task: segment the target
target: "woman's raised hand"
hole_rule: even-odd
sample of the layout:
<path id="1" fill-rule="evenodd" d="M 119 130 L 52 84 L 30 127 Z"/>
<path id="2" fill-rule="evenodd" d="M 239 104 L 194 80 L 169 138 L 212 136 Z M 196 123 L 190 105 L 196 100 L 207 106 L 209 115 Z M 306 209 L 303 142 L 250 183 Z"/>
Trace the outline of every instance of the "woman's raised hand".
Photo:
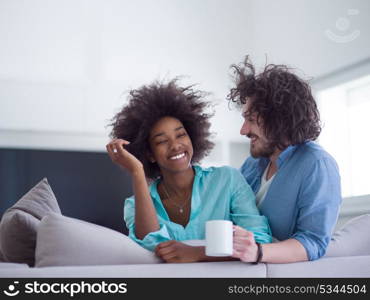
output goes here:
<path id="1" fill-rule="evenodd" d="M 113 162 L 129 171 L 132 174 L 143 169 L 143 164 L 133 155 L 124 148 L 124 145 L 127 145 L 131 142 L 121 139 L 115 139 L 106 145 L 106 147 L 108 154 Z"/>

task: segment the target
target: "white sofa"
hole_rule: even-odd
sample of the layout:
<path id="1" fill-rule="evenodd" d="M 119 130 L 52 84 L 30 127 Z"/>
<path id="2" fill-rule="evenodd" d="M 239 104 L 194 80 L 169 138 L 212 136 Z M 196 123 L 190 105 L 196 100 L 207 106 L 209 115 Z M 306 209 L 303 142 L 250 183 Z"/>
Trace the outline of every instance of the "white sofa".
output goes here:
<path id="1" fill-rule="evenodd" d="M 35 267 L 30 267 L 24 263 L 0 263 L 0 277 L 18 278 L 25 277 L 106 277 L 115 278 L 190 277 L 253 278 L 272 278 L 285 277 L 315 278 L 324 277 L 328 278 L 341 277 L 370 277 L 370 256 L 368 252 L 370 238 L 352 239 L 352 247 L 344 247 L 349 243 L 343 243 L 356 228 L 362 227 L 370 221 L 370 214 L 355 219 L 334 234 L 332 242 L 329 247 L 327 256 L 315 261 L 284 264 L 277 264 L 261 263 L 257 265 L 236 261 L 214 262 L 204 262 L 177 264 L 163 263 L 151 252 L 144 249 L 119 232 L 87 222 L 52 213 L 45 216 L 38 227 L 35 255 Z M 205 241 L 187 241 L 188 244 L 199 244 Z M 362 244 L 355 244 L 359 239 Z"/>
<path id="2" fill-rule="evenodd" d="M 178 264 L 169 264 L 165 263 L 157 264 L 138 264 L 116 265 L 80 266 L 36 267 L 30 267 L 26 264 L 0 263 L 0 278 L 20 278 L 24 277 L 41 278 L 55 277 L 98 278 L 106 277 L 113 278 L 158 278 L 162 277 L 181 278 L 214 278 L 216 277 L 225 278 L 292 278 L 296 277 L 303 278 L 314 278 L 325 277 L 327 278 L 370 277 L 370 256 L 353 256 L 351 257 L 333 257 L 323 258 L 316 261 L 286 264 L 267 264 L 261 263 L 257 265 L 249 264 L 236 261 L 228 262 L 209 262 Z"/>
<path id="3" fill-rule="evenodd" d="M 6 278 L 37 277 L 117 277 L 121 278 L 174 277 L 268 278 L 287 277 L 313 278 L 322 277 L 370 277 L 370 236 L 368 232 L 370 225 L 370 215 L 364 215 L 356 218 L 349 222 L 334 234 L 325 257 L 315 261 L 286 264 L 268 264 L 262 263 L 255 265 L 238 261 L 218 262 L 206 262 L 179 264 L 162 263 L 153 253 L 139 246 L 122 233 L 117 231 L 81 220 L 66 217 L 62 215 L 55 197 L 45 178 L 3 215 L 0 225 L 0 277 Z"/>

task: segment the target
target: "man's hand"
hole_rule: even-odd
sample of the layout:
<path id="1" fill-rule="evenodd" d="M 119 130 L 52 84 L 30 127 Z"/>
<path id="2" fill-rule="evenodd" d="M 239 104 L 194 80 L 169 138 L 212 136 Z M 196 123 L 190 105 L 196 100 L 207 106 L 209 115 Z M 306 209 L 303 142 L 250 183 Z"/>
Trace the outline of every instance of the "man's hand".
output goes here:
<path id="1" fill-rule="evenodd" d="M 205 252 L 201 249 L 205 247 L 198 247 L 190 246 L 180 242 L 173 240 L 164 242 L 157 245 L 155 249 L 155 254 L 166 262 L 169 263 L 187 263 L 200 261 L 203 252 Z"/>
<path id="2" fill-rule="evenodd" d="M 253 233 L 242 228 L 238 226 L 234 226 L 233 247 L 233 252 L 232 257 L 237 258 L 244 262 L 254 262 L 257 260 L 257 256 L 258 248 L 256 243 L 254 237 Z"/>

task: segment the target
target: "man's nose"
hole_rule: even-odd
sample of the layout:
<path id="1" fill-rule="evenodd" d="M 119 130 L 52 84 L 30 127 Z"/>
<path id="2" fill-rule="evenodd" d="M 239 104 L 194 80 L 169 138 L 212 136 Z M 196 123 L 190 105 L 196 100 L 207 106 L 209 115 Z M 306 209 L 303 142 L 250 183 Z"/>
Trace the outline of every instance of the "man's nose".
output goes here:
<path id="1" fill-rule="evenodd" d="M 240 134 L 246 136 L 249 134 L 250 130 L 250 128 L 247 122 L 245 121 L 244 121 L 242 126 L 240 130 Z"/>

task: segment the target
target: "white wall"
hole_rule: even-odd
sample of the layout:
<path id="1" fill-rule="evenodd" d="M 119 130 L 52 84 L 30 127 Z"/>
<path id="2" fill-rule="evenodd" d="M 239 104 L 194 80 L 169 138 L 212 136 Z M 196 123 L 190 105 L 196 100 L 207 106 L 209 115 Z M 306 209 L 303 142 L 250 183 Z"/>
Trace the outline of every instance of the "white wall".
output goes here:
<path id="1" fill-rule="evenodd" d="M 249 0 L 251 21 L 253 25 L 251 35 L 252 46 L 251 51 L 252 56 L 259 65 L 264 64 L 266 54 L 269 62 L 282 63 L 298 68 L 309 77 L 316 78 L 351 65 L 370 57 L 370 0 L 299 0 L 280 0 L 276 1 L 266 0 Z M 346 39 L 341 42 L 333 38 L 327 31 Z M 355 34 L 353 41 L 350 37 L 352 33 L 359 33 L 359 37 Z"/>
<path id="2" fill-rule="evenodd" d="M 163 79 L 185 74 L 183 84 L 199 83 L 199 88 L 212 92 L 217 109 L 212 128 L 217 146 L 208 163 L 217 164 L 229 163 L 238 166 L 248 151 L 246 139 L 239 136 L 239 128 L 242 121 L 239 112 L 228 110 L 225 98 L 231 85 L 229 66 L 242 60 L 245 54 L 250 54 L 261 67 L 266 54 L 269 62 L 284 63 L 300 68 L 309 76 L 319 77 L 370 56 L 370 2 L 366 0 L 336 1 L 303 0 L 299 1 L 289 0 L 270 1 L 264 0 L 187 0 L 143 0 L 137 1 L 115 0 L 0 0 L 0 146 L 103 151 L 109 129 L 105 127 L 112 116 L 124 103 L 126 91 L 159 78 Z M 355 29 L 360 30 L 360 36 L 348 43 L 335 43 L 324 34 L 328 28 L 343 35 Z M 344 31 L 337 30 L 335 22 L 342 16 L 351 21 L 351 26 Z M 359 15 L 347 16 L 348 9 L 358 9 Z M 240 151 L 230 151 L 231 147 Z"/>
<path id="3" fill-rule="evenodd" d="M 179 0 L 153 1 L 103 1 L 95 0 L 41 1 L 0 0 L 0 99 L 2 108 L 0 112 L 1 146 L 7 146 L 46 148 L 60 148 L 62 142 L 56 143 L 59 137 L 63 139 L 65 149 L 103 150 L 108 131 L 105 127 L 113 115 L 123 104 L 128 90 L 158 79 L 166 79 L 185 74 L 182 84 L 199 83 L 199 88 L 215 93 L 211 98 L 222 107 L 230 84 L 228 66 L 243 56 L 249 42 L 240 38 L 240 28 L 248 28 L 249 19 L 244 17 L 248 9 L 248 1 L 183 1 Z M 215 121 L 213 130 L 221 136 L 235 131 Z M 77 133 L 81 135 L 80 144 L 72 137 Z M 91 143 L 91 135 L 95 142 Z"/>

